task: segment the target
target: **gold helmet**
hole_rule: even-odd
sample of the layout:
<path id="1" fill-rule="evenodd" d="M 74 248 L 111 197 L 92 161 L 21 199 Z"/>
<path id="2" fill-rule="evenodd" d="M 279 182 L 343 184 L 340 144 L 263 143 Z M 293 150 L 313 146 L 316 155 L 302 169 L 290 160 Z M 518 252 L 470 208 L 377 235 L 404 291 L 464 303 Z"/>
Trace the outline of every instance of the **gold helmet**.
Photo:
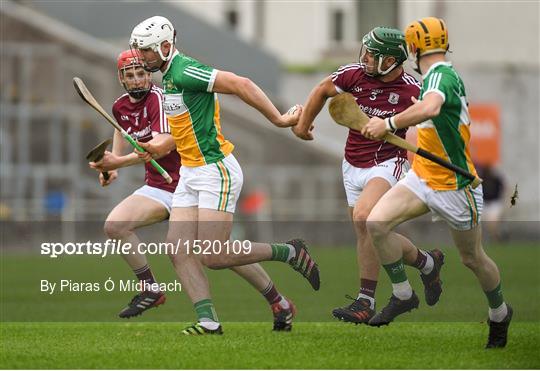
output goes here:
<path id="1" fill-rule="evenodd" d="M 405 30 L 405 38 L 410 55 L 411 54 L 416 57 L 434 53 L 446 53 L 449 47 L 448 38 L 448 31 L 444 21 L 441 19 L 433 17 L 427 17 L 410 23 Z"/>

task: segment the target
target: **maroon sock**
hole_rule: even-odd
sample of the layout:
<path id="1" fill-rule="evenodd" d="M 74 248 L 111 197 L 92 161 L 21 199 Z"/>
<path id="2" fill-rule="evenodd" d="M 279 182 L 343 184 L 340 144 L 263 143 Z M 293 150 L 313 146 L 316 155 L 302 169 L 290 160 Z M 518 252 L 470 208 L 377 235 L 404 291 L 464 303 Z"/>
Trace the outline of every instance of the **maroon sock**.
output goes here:
<path id="1" fill-rule="evenodd" d="M 138 269 L 133 270 L 135 274 L 140 281 L 144 281 L 147 284 L 151 284 L 156 283 L 155 279 L 149 266 L 147 265 L 146 265 Z"/>
<path id="2" fill-rule="evenodd" d="M 261 294 L 265 297 L 269 304 L 273 304 L 277 302 L 281 301 L 282 297 L 277 290 L 272 282 L 270 282 L 267 287 L 263 290 L 262 289 Z"/>
<path id="3" fill-rule="evenodd" d="M 417 249 L 417 256 L 415 261 L 413 264 L 413 266 L 419 269 L 421 269 L 425 267 L 427 260 L 427 255 L 424 253 L 419 249 Z"/>
<path id="4" fill-rule="evenodd" d="M 360 284 L 360 294 L 361 294 L 374 298 L 377 284 L 377 281 L 362 278 Z"/>

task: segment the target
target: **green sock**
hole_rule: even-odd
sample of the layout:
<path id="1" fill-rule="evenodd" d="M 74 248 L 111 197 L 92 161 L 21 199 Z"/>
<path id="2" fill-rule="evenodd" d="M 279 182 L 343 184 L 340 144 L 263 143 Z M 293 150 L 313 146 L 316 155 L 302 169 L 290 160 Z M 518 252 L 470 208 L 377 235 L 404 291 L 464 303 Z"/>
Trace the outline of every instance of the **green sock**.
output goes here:
<path id="1" fill-rule="evenodd" d="M 211 299 L 204 299 L 200 301 L 195 303 L 194 306 L 197 316 L 197 317 L 199 321 L 202 319 L 207 319 L 211 320 L 215 322 L 219 322 L 218 319 L 214 306 Z"/>
<path id="2" fill-rule="evenodd" d="M 501 287 L 501 283 L 499 283 L 497 287 L 494 289 L 490 291 L 486 291 L 485 294 L 487 298 L 489 305 L 490 308 L 494 309 L 500 307 L 503 303 L 504 301 Z"/>
<path id="3" fill-rule="evenodd" d="M 283 243 L 273 243 L 272 245 L 271 243 L 272 255 L 271 260 L 274 261 L 278 261 L 287 262 L 289 259 L 289 255 L 291 250 L 291 246 L 289 244 Z"/>
<path id="4" fill-rule="evenodd" d="M 403 282 L 408 280 L 407 279 L 405 269 L 402 258 L 399 259 L 399 260 L 393 263 L 389 264 L 383 265 L 389 277 L 394 284 Z"/>

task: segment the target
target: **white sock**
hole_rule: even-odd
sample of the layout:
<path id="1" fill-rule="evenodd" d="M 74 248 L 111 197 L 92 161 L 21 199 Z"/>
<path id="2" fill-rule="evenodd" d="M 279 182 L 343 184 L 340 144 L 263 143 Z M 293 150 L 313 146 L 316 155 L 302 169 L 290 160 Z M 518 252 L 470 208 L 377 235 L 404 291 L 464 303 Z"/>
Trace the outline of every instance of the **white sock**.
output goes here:
<path id="1" fill-rule="evenodd" d="M 220 326 L 220 322 L 216 322 L 210 319 L 204 318 L 202 318 L 199 322 L 200 325 L 209 330 L 215 330 Z"/>
<path id="2" fill-rule="evenodd" d="M 279 303 L 282 308 L 285 309 L 289 309 L 289 303 L 283 295 L 282 298 Z"/>
<path id="3" fill-rule="evenodd" d="M 156 281 L 152 284 L 148 283 L 145 281 L 144 282 L 144 290 L 142 291 L 149 291 L 153 293 L 158 293 L 160 292 L 159 285 Z"/>
<path id="4" fill-rule="evenodd" d="M 359 293 L 357 297 L 357 300 L 361 299 L 365 299 L 370 301 L 370 308 L 373 309 L 375 308 L 375 299 L 367 295 L 360 293 Z"/>
<path id="5" fill-rule="evenodd" d="M 408 280 L 404 281 L 396 284 L 392 283 L 393 291 L 393 295 L 397 297 L 398 299 L 403 300 L 407 300 L 411 298 L 413 293 L 412 288 Z"/>
<path id="6" fill-rule="evenodd" d="M 289 255 L 287 261 L 288 262 L 290 262 L 296 255 L 296 250 L 293 245 L 289 244 L 285 244 L 289 247 Z"/>
<path id="7" fill-rule="evenodd" d="M 430 274 L 433 269 L 434 265 L 434 261 L 431 255 L 419 250 L 419 253 L 426 255 L 427 259 L 424 268 L 420 269 L 423 274 Z"/>
<path id="8" fill-rule="evenodd" d="M 506 316 L 508 312 L 506 303 L 504 301 L 498 308 L 494 308 L 494 309 L 490 308 L 488 312 L 489 318 L 491 321 L 496 322 L 502 322 Z"/>

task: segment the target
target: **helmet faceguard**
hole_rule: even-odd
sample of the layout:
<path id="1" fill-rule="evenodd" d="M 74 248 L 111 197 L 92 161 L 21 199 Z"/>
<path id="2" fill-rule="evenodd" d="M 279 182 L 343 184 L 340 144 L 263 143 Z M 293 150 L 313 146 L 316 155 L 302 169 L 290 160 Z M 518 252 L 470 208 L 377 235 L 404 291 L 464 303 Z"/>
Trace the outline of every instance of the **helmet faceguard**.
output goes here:
<path id="1" fill-rule="evenodd" d="M 132 79 L 136 80 L 138 79 L 136 69 L 138 67 L 143 67 L 143 63 L 140 54 L 137 50 L 130 50 L 132 49 L 123 51 L 118 57 L 117 62 L 118 76 L 120 83 L 131 97 L 138 100 L 144 98 L 151 88 L 152 84 L 150 75 L 146 71 L 144 74 L 145 83 L 143 87 L 130 87 L 126 81 L 126 73 L 128 70 L 132 70 Z"/>
<path id="2" fill-rule="evenodd" d="M 143 59 L 143 68 L 150 72 L 157 72 L 172 56 L 172 50 L 175 44 L 176 32 L 171 22 L 163 16 L 155 16 L 145 20 L 136 26 L 133 30 L 130 39 L 130 48 L 137 49 L 149 49 L 158 54 L 162 62 L 161 65 L 152 68 L 146 65 Z M 168 41 L 172 46 L 170 51 L 167 56 L 163 55 L 161 48 L 161 44 L 165 41 Z"/>
<path id="3" fill-rule="evenodd" d="M 419 54 L 417 49 L 415 45 L 409 45 L 408 43 L 408 49 L 409 55 L 408 59 L 411 66 L 413 70 L 419 74 L 423 74 L 420 70 L 419 63 Z"/>
<path id="4" fill-rule="evenodd" d="M 375 77 L 380 75 L 384 76 L 402 64 L 407 58 L 407 54 L 406 45 L 403 33 L 396 29 L 381 27 L 376 27 L 363 37 L 359 60 L 360 63 L 365 65 L 363 61 L 366 53 L 370 53 L 374 58 L 376 66 L 376 72 L 365 72 L 369 75 Z M 395 62 L 383 71 L 383 63 L 386 57 L 394 57 Z"/>
<path id="5" fill-rule="evenodd" d="M 420 20 L 410 23 L 405 30 L 405 39 L 407 44 L 407 48 L 411 57 L 411 61 L 416 71 L 420 73 L 418 62 L 419 58 L 426 55 L 437 53 L 445 53 L 449 50 L 448 33 L 447 28 L 443 20 L 433 17 L 427 17 Z"/>

